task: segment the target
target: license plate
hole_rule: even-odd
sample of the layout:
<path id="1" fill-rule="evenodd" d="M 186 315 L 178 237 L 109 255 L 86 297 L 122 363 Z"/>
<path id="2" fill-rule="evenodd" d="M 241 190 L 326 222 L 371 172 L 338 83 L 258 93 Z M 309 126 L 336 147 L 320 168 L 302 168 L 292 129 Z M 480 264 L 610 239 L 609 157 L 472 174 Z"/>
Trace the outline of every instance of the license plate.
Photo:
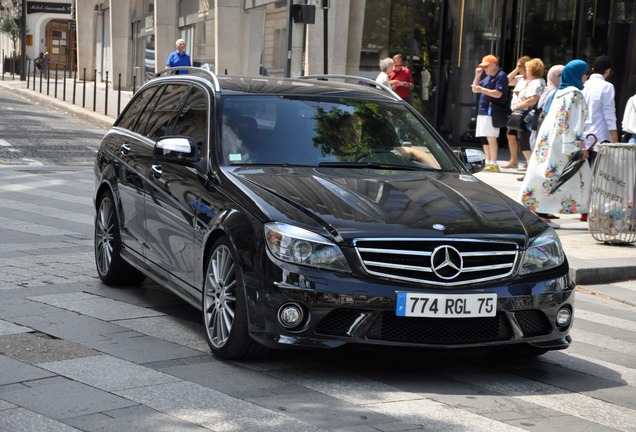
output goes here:
<path id="1" fill-rule="evenodd" d="M 397 292 L 396 316 L 413 317 L 453 318 L 490 317 L 496 315 L 497 303 L 497 294 L 466 294 L 456 295 L 434 294 L 427 294 L 403 292 Z"/>

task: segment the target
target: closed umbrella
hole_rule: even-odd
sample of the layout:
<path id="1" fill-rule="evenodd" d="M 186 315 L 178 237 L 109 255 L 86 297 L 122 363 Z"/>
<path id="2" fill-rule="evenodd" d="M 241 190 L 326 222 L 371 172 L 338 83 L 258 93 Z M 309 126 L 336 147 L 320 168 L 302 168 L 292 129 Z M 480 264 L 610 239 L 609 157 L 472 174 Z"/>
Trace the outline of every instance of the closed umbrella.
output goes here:
<path id="1" fill-rule="evenodd" d="M 572 156 L 566 164 L 563 169 L 560 175 L 556 181 L 552 186 L 548 194 L 551 195 L 557 190 L 565 183 L 575 175 L 586 161 L 586 159 L 583 159 L 583 151 L 576 151 Z M 588 134 L 585 138 L 594 137 L 594 143 L 590 146 L 588 150 L 591 150 L 597 142 L 597 137 L 593 134 Z"/>

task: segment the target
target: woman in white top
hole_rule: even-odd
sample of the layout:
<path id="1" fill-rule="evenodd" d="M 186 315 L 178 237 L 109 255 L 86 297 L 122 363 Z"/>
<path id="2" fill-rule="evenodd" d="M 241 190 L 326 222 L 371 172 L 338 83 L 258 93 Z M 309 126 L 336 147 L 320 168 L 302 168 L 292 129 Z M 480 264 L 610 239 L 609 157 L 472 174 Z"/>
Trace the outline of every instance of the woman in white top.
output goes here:
<path id="1" fill-rule="evenodd" d="M 522 56 L 517 61 L 516 68 L 508 74 L 509 87 L 514 87 L 512 91 L 511 107 L 516 103 L 520 92 L 527 84 L 525 64 L 531 58 L 527 56 Z M 501 168 L 518 168 L 518 146 L 517 131 L 509 129 L 507 131 L 507 135 L 510 157 L 509 163 L 505 165 Z"/>
<path id="2" fill-rule="evenodd" d="M 377 76 L 375 81 L 391 89 L 392 88 L 389 79 L 388 74 L 392 71 L 393 67 L 393 59 L 389 57 L 380 60 L 379 66 L 381 71 Z"/>
<path id="3" fill-rule="evenodd" d="M 513 101 L 511 105 L 511 110 L 521 110 L 528 111 L 537 105 L 541 95 L 546 87 L 546 83 L 543 77 L 545 70 L 542 60 L 538 58 L 534 58 L 525 63 L 526 77 L 526 81 L 524 86 Z M 520 149 L 524 156 L 527 162 L 531 155 L 532 151 L 530 142 L 531 130 L 527 129 L 521 131 L 511 131 L 516 133 Z"/>
<path id="4" fill-rule="evenodd" d="M 624 132 L 631 134 L 628 142 L 633 144 L 636 143 L 636 95 L 633 95 L 628 101 L 626 105 L 622 122 L 622 128 Z"/>

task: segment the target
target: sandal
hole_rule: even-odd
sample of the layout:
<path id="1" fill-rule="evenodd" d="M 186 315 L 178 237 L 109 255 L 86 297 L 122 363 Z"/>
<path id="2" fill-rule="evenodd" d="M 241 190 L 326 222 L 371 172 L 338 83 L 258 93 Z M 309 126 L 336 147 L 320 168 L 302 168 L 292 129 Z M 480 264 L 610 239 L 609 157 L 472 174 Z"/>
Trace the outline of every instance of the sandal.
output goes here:
<path id="1" fill-rule="evenodd" d="M 502 168 L 510 169 L 511 168 L 518 168 L 518 163 L 516 162 L 509 162 L 509 163 L 501 167 Z"/>

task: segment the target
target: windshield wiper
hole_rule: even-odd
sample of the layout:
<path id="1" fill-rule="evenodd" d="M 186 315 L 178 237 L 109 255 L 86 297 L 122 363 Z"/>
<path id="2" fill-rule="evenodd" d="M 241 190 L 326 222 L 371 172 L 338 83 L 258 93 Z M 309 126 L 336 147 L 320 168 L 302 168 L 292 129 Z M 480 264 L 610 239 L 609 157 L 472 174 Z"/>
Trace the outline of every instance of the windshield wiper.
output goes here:
<path id="1" fill-rule="evenodd" d="M 381 169 L 386 169 L 407 170 L 416 171 L 427 170 L 427 167 L 422 167 L 410 166 L 395 164 L 389 164 L 373 162 L 320 162 L 318 167 L 328 167 L 351 168 L 358 168 Z"/>

